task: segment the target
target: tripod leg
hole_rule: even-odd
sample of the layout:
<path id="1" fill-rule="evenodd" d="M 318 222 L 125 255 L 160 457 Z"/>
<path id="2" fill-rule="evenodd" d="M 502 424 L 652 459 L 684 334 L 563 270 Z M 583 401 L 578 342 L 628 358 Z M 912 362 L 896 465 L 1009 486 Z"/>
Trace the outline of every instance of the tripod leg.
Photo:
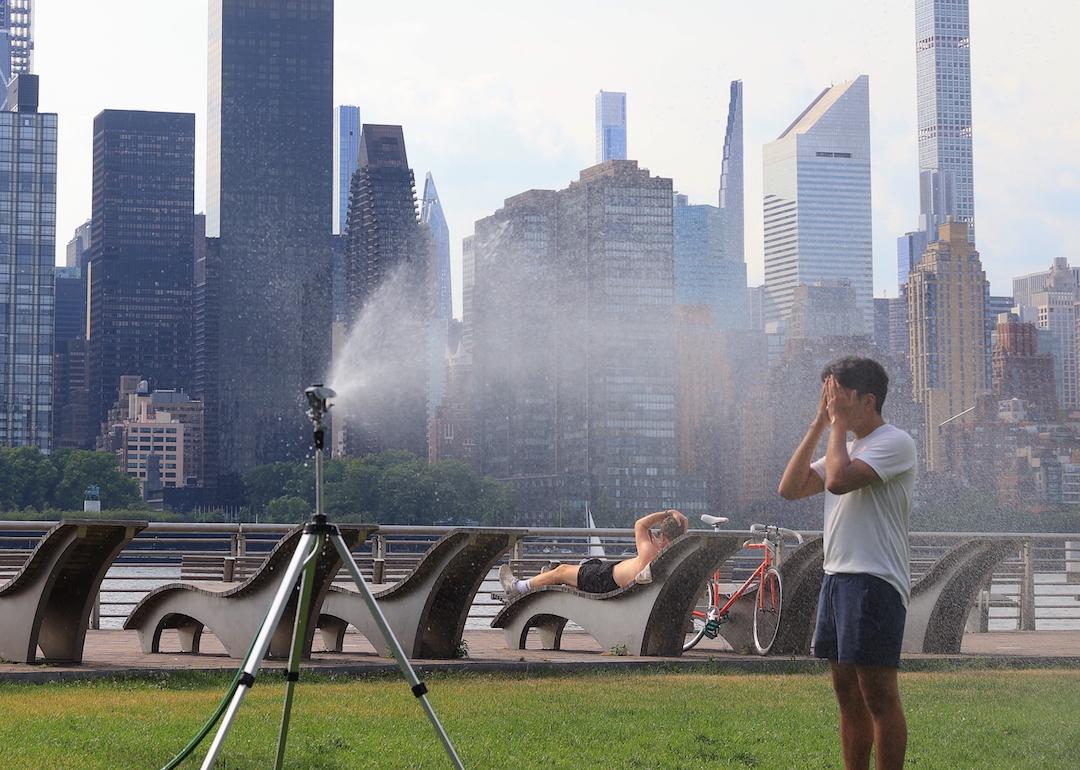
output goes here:
<path id="1" fill-rule="evenodd" d="M 282 616 L 308 556 L 312 552 L 311 545 L 317 541 L 317 535 L 305 533 L 301 536 L 276 593 L 271 603 L 268 613 L 256 635 L 252 648 L 242 666 L 243 676 L 237 689 L 234 694 L 206 756 L 201 766 L 202 770 L 211 770 L 233 720 L 244 698 L 254 683 L 256 674 L 266 653 L 275 630 Z"/>
<path id="2" fill-rule="evenodd" d="M 337 551 L 344 566 L 350 574 L 375 622 L 392 651 L 399 668 L 409 683 L 414 696 L 419 699 L 433 727 L 454 767 L 463 770 L 464 767 L 442 725 L 426 697 L 427 688 L 418 678 L 416 674 L 370 590 L 358 566 L 339 532 L 335 530 L 330 536 L 331 542 Z"/>
<path id="3" fill-rule="evenodd" d="M 278 741 L 275 768 L 281 770 L 285 753 L 294 689 L 299 677 L 300 666 L 306 635 L 308 615 L 311 605 L 315 573 L 325 540 L 325 534 L 316 534 L 312 553 L 308 558 L 303 570 L 300 585 L 300 591 L 294 623 L 292 643 L 286 676 L 287 680 L 285 697 Z"/>

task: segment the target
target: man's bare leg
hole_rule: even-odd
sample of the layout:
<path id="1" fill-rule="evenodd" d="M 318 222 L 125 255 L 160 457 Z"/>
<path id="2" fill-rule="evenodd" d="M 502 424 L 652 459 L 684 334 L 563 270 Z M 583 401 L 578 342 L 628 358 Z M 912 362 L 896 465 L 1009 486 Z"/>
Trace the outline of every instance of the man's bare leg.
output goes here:
<path id="1" fill-rule="evenodd" d="M 868 770 L 871 751 L 875 737 L 874 722 L 864 700 L 857 668 L 854 664 L 831 661 L 832 682 L 840 712 L 840 736 L 845 770 Z"/>
<path id="2" fill-rule="evenodd" d="M 903 767 L 906 749 L 907 735 L 906 721 L 900 698 L 897 679 L 897 669 L 888 667 L 866 666 L 857 666 L 858 684 L 865 704 L 873 723 L 873 743 L 876 748 L 875 763 L 877 770 L 899 770 Z"/>
<path id="3" fill-rule="evenodd" d="M 577 588 L 578 565 L 562 564 L 550 570 L 545 571 L 529 579 L 529 588 L 534 589 L 551 585 L 566 585 Z"/>

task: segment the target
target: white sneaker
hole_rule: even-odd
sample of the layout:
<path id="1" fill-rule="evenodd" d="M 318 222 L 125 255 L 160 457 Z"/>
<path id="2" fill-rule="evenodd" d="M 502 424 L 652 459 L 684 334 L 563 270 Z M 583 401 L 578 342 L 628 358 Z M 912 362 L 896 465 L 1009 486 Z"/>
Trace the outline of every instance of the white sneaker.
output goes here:
<path id="1" fill-rule="evenodd" d="M 651 563 L 642 569 L 635 578 L 634 582 L 638 584 L 647 584 L 652 582 L 651 567 Z"/>
<path id="2" fill-rule="evenodd" d="M 500 567 L 499 574 L 499 580 L 503 590 L 504 600 L 508 603 L 524 592 L 516 589 L 516 579 L 509 565 L 505 564 Z"/>

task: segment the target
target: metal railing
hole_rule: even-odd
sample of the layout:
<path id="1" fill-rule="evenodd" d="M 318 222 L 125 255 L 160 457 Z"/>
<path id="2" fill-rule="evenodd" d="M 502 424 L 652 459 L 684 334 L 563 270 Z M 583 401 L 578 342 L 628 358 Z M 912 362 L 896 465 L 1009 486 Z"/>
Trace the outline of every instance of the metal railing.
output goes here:
<path id="1" fill-rule="evenodd" d="M 139 599 L 155 587 L 181 579 L 197 581 L 242 580 L 251 574 L 291 525 L 258 524 L 172 523 L 153 522 L 124 549 L 101 585 L 91 627 L 118 628 Z M 911 533 L 911 566 L 913 583 L 953 546 L 973 537 L 1011 539 L 1021 543 L 1020 549 L 1001 564 L 979 597 L 973 630 L 1002 629 L 1043 630 L 1080 628 L 1080 534 L 1014 533 L 947 533 L 919 532 Z M 633 552 L 632 529 L 528 528 L 528 535 L 517 543 L 507 557 L 518 575 L 533 575 L 549 562 L 576 562 L 590 555 L 590 537 L 601 539 L 605 558 L 616 559 Z M 451 529 L 446 527 L 383 526 L 354 552 L 367 580 L 379 584 L 393 583 L 406 576 L 435 541 Z M 53 521 L 0 521 L 0 581 L 15 573 Z M 493 569 L 475 598 L 467 627 L 486 627 L 502 603 L 496 597 L 500 589 Z M 746 578 L 761 558 L 756 552 L 744 549 L 722 565 L 722 577 L 734 585 Z"/>

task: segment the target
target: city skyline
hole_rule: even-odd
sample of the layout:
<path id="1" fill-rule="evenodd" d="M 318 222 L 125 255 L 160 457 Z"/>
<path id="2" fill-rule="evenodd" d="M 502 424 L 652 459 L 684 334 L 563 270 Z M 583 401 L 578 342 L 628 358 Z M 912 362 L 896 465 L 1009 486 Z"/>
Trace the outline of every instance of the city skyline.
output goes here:
<path id="1" fill-rule="evenodd" d="M 409 149 L 417 172 L 433 171 L 449 207 L 455 277 L 460 271 L 461 240 L 476 219 L 497 208 L 514 190 L 561 186 L 593 162 L 593 96 L 608 84 L 627 91 L 635 133 L 632 156 L 655 173 L 671 177 L 692 203 L 712 202 L 719 183 L 728 83 L 738 77 L 745 83 L 747 232 L 747 262 L 752 284 L 762 280 L 761 167 L 753 158 L 813 90 L 867 71 L 875 83 L 871 109 L 873 152 L 875 296 L 895 292 L 895 237 L 911 228 L 918 214 L 914 0 L 866 6 L 851 23 L 826 26 L 832 3 L 813 11 L 790 2 L 782 7 L 783 24 L 767 24 L 749 9 L 725 9 L 725 32 L 719 54 L 696 51 L 711 24 L 679 25 L 631 2 L 615 21 L 619 32 L 553 64 L 530 40 L 566 37 L 601 11 L 587 6 L 576 20 L 558 4 L 529 41 L 491 26 L 480 29 L 484 45 L 475 53 L 460 45 L 461 18 L 435 5 L 410 32 L 410 41 L 441 67 L 406 62 L 376 79 L 356 76 L 403 42 L 400 13 L 386 8 L 367 9 L 362 24 L 373 39 L 363 47 L 338 46 L 334 103 L 360 104 L 373 121 L 402 123 L 414 138 Z M 1080 108 L 1055 73 L 1076 70 L 1077 51 L 1049 43 L 1080 9 L 1052 7 L 1061 22 L 1048 32 L 1038 25 L 1039 3 L 1022 19 L 1005 13 L 1008 5 L 983 3 L 971 8 L 975 174 L 979 178 L 980 248 L 995 293 L 1007 293 L 1010 278 L 1080 251 L 1080 236 L 1067 217 L 1080 203 L 1080 164 L 1068 153 L 1080 116 Z M 206 16 L 198 6 L 153 8 L 154 25 L 171 30 L 170 37 L 119 35 L 125 45 L 106 51 L 92 44 L 104 22 L 90 8 L 43 5 L 36 10 L 35 67 L 42 76 L 42 109 L 60 113 L 59 242 L 65 242 L 89 213 L 89 145 L 83 129 L 101 108 L 189 111 L 197 113 L 197 211 L 204 206 Z M 633 55 L 651 37 L 677 50 L 678 74 Z M 347 40 L 361 26 L 359 10 L 342 5 L 337 14 L 337 40 Z M 111 21 L 144 25 L 149 16 L 142 4 L 120 3 Z M 81 49 L 101 66 L 71 68 Z M 701 4 L 700 15 L 705 22 L 720 11 Z M 506 59 L 497 69 L 489 66 L 492 55 Z M 119 66 L 135 58 L 144 65 L 137 68 Z M 455 290 L 455 315 L 460 315 L 460 292 Z M 1011 123 L 1018 114 L 1026 115 L 1023 127 Z M 1032 239 L 1030 220 L 1041 225 Z"/>

